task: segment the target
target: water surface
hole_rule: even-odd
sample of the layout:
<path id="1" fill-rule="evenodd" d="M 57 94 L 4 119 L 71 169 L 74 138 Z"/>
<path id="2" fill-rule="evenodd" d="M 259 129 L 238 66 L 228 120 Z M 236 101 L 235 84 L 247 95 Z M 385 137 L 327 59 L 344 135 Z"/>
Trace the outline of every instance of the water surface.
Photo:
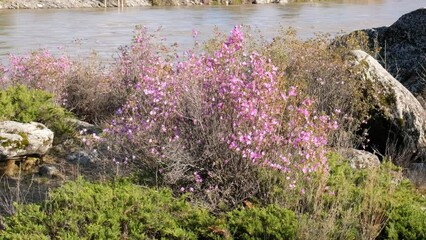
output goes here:
<path id="1" fill-rule="evenodd" d="M 342 31 L 347 32 L 359 29 L 389 25 L 396 21 L 401 15 L 421 7 L 426 7 L 426 0 L 338 0 L 318 3 L 307 3 L 225 6 L 156 7 L 143 7 L 119 9 L 69 9 L 27 10 L 0 10 L 0 60 L 4 62 L 9 53 L 20 54 L 39 48 L 46 48 L 54 52 L 63 47 L 72 54 L 87 54 L 91 48 L 106 56 L 110 56 L 116 53 L 118 47 L 128 43 L 131 39 L 135 25 L 144 25 L 153 31 L 162 26 L 162 34 L 170 44 L 177 42 L 182 50 L 190 47 L 193 42 L 191 30 L 195 29 L 200 32 L 201 40 L 211 36 L 212 31 L 216 26 L 219 30 L 228 32 L 233 26 L 241 24 L 259 28 L 266 37 L 271 38 L 276 35 L 280 27 L 293 27 L 297 30 L 300 37 L 305 38 L 312 36 L 317 32 L 324 32 L 335 34 Z"/>

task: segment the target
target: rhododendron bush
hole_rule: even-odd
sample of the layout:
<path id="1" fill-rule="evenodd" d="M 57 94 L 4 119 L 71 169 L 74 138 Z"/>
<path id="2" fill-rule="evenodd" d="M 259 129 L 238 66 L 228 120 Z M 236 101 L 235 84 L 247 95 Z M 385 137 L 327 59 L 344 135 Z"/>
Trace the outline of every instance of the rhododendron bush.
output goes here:
<path id="1" fill-rule="evenodd" d="M 140 170 L 145 181 L 172 186 L 176 191 L 191 192 L 204 198 L 213 205 L 223 202 L 233 205 L 252 197 L 259 192 L 259 169 L 267 169 L 280 172 L 287 178 L 284 188 L 304 191 L 304 185 L 314 173 L 327 173 L 328 169 L 325 148 L 331 132 L 337 128 L 337 123 L 328 116 L 316 111 L 318 107 L 301 86 L 289 84 L 285 79 L 285 72 L 275 66 L 270 59 L 258 51 L 250 50 L 250 41 L 245 40 L 241 27 L 235 27 L 229 36 L 221 41 L 217 38 L 208 47 L 208 53 L 201 54 L 191 50 L 180 56 L 168 50 L 164 51 L 145 28 L 139 28 L 130 46 L 120 48 L 118 58 L 105 68 L 87 58 L 83 64 L 64 56 L 56 57 L 43 50 L 21 57 L 12 55 L 8 66 L 2 70 L 2 86 L 22 84 L 28 87 L 47 91 L 54 94 L 58 103 L 69 109 L 82 119 L 106 122 L 105 141 L 108 148 L 100 148 L 99 152 L 119 166 L 128 163 Z"/>
<path id="2" fill-rule="evenodd" d="M 257 191 L 252 170 L 257 167 L 274 168 L 287 176 L 289 188 L 295 188 L 299 179 L 308 179 L 311 173 L 319 171 L 327 171 L 325 148 L 329 131 L 337 128 L 337 123 L 313 110 L 313 100 L 300 98 L 297 87 L 283 88 L 283 72 L 276 68 L 269 59 L 255 52 L 248 53 L 244 51 L 244 37 L 240 27 L 235 27 L 228 38 L 211 54 L 199 54 L 189 51 L 175 62 L 164 61 L 150 50 L 149 38 L 143 28 L 135 38 L 131 46 L 123 49 L 119 64 L 122 79 L 128 90 L 128 98 L 107 130 L 110 142 L 110 150 L 115 153 L 114 160 L 117 164 L 131 162 L 138 163 L 142 170 L 149 173 L 180 190 L 204 194 L 212 201 L 219 195 L 223 198 L 225 193 L 235 198 L 229 201 L 237 202 Z"/>
<path id="3" fill-rule="evenodd" d="M 58 103 L 66 99 L 64 89 L 66 81 L 66 77 L 70 70 L 72 65 L 71 59 L 70 61 L 67 56 L 54 57 L 48 50 L 41 50 L 39 51 L 35 51 L 30 54 L 22 56 L 10 55 L 9 60 L 9 68 L 3 69 L 3 73 L 5 73 L 6 77 L 3 76 L 2 82 L 3 88 L 12 85 L 23 84 L 29 88 L 47 91 L 55 95 Z"/>

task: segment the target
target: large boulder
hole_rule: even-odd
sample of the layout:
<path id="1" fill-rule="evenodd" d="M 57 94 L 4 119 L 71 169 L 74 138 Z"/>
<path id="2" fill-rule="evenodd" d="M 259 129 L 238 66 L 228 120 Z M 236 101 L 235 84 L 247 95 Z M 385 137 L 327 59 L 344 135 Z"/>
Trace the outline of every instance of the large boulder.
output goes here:
<path id="1" fill-rule="evenodd" d="M 408 89 L 417 96 L 425 90 L 426 86 L 426 8 L 422 8 L 406 14 L 399 18 L 395 23 L 388 27 L 381 27 L 370 29 L 356 31 L 350 34 L 354 37 L 358 37 L 365 33 L 369 41 L 369 47 L 372 52 L 376 48 L 380 48 L 377 58 L 386 69 Z"/>
<path id="2" fill-rule="evenodd" d="M 373 102 L 370 113 L 371 117 L 367 125 L 370 142 L 370 150 L 378 151 L 382 154 L 386 154 L 391 145 L 400 153 L 405 152 L 405 154 L 413 154 L 413 158 L 423 158 L 423 151 L 426 146 L 426 112 L 422 106 L 412 93 L 407 89 L 388 72 L 382 67 L 378 61 L 368 54 L 360 50 L 356 50 L 351 52 L 354 58 L 353 60 L 354 64 L 358 70 L 365 87 L 373 91 Z"/>
<path id="3" fill-rule="evenodd" d="M 6 160 L 19 158 L 27 156 L 44 156 L 52 146 L 54 135 L 54 133 L 43 124 L 34 122 L 28 123 L 21 123 L 13 121 L 4 121 L 0 123 L 0 159 Z"/>

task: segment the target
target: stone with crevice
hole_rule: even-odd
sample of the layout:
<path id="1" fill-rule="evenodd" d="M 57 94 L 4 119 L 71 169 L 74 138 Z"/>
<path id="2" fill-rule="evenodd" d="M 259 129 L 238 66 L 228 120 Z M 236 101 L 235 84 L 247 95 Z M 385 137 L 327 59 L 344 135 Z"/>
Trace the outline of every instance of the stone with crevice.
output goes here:
<path id="1" fill-rule="evenodd" d="M 376 150 L 385 156 L 387 148 L 391 144 L 396 147 L 398 152 L 414 153 L 412 161 L 420 158 L 424 158 L 424 150 L 426 147 L 426 114 L 425 110 L 413 94 L 380 65 L 378 61 L 364 51 L 359 50 L 355 50 L 350 53 L 354 56 L 353 63 L 360 68 L 359 73 L 363 82 L 362 85 L 369 86 L 376 90 L 370 113 L 372 116 L 367 126 L 369 133 L 371 150 Z"/>

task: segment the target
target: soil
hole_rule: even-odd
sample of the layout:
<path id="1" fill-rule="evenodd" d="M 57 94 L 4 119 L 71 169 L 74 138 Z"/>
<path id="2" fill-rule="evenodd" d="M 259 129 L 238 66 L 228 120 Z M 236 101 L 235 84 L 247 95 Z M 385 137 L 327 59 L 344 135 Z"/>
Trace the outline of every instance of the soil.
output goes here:
<path id="1" fill-rule="evenodd" d="M 107 159 L 96 159 L 92 162 L 84 165 L 68 161 L 67 157 L 71 152 L 84 151 L 78 144 L 67 142 L 54 147 L 49 152 L 49 154 L 38 160 L 29 168 L 28 161 L 14 160 L 14 173 L 8 177 L 5 173 L 11 168 L 9 163 L 5 161 L 0 161 L 0 221 L 2 216 L 13 214 L 14 212 L 13 202 L 22 203 L 35 203 L 43 201 L 48 196 L 48 192 L 60 186 L 67 182 L 75 180 L 80 177 L 90 181 L 105 181 L 118 176 L 115 165 Z M 54 175 L 43 175 L 39 169 L 43 166 L 50 166 L 57 170 Z"/>

